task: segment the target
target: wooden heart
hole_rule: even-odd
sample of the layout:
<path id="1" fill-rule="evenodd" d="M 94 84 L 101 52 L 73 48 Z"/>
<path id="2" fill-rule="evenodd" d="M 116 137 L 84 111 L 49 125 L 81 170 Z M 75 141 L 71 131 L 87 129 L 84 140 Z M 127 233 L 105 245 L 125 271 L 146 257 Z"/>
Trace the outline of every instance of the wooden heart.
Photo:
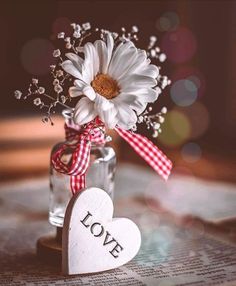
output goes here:
<path id="1" fill-rule="evenodd" d="M 99 272 L 119 267 L 132 259 L 137 253 L 141 244 L 141 235 L 139 230 L 135 223 L 126 218 L 113 218 L 113 204 L 111 199 L 107 193 L 101 189 L 97 188 L 88 188 L 82 192 L 74 195 L 69 204 L 66 211 L 63 230 L 62 247 L 62 271 L 66 274 L 81 274 Z"/>

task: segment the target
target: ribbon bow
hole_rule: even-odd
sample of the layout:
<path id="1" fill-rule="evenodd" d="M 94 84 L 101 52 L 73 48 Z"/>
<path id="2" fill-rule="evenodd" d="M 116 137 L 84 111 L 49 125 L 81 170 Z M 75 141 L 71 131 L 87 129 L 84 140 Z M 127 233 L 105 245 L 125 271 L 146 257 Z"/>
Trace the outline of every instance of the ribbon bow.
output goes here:
<path id="1" fill-rule="evenodd" d="M 70 184 L 72 193 L 74 194 L 84 188 L 85 188 L 85 174 L 88 168 L 89 164 L 91 145 L 92 143 L 101 144 L 105 144 L 105 127 L 97 117 L 95 120 L 81 128 L 76 125 L 65 124 L 66 139 L 72 141 L 69 143 L 64 143 L 56 152 L 52 154 L 52 163 L 55 170 L 59 172 L 70 176 Z M 143 136 L 121 128 L 116 127 L 115 129 L 118 134 L 145 160 L 163 179 L 167 180 L 172 168 L 172 163 L 161 150 L 150 141 L 150 140 Z M 69 162 L 65 162 L 65 158 L 63 159 L 65 152 L 69 148 L 73 149 Z"/>

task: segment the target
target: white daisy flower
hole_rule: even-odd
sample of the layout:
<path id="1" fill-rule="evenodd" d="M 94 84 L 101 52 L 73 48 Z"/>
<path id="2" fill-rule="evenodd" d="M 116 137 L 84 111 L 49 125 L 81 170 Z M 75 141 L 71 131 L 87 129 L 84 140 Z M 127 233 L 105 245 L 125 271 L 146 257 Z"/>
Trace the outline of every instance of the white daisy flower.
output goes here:
<path id="1" fill-rule="evenodd" d="M 74 86 L 69 89 L 70 96 L 73 97 L 84 95 L 78 102 L 75 108 L 74 117 L 74 122 L 80 125 L 90 122 L 98 115 L 108 128 L 113 128 L 116 126 L 126 129 L 130 129 L 137 123 L 137 116 L 145 110 L 148 103 L 156 101 L 158 94 L 154 88 L 157 84 L 156 79 L 159 73 L 157 66 L 150 64 L 150 59 L 148 59 L 145 51 L 136 48 L 133 42 L 129 41 L 124 43 L 120 43 L 117 47 L 114 47 L 114 41 L 112 35 L 108 32 L 106 44 L 103 40 L 97 40 L 94 44 L 90 43 L 86 43 L 83 50 L 84 54 L 84 59 L 73 53 L 66 53 L 68 59 L 62 63 L 62 68 L 68 73 L 76 78 Z"/>

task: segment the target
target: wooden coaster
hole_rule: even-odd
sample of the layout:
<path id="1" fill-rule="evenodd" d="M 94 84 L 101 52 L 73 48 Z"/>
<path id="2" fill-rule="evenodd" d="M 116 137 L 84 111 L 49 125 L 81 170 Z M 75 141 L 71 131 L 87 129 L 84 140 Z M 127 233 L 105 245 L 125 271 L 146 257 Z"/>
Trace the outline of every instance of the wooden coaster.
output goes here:
<path id="1" fill-rule="evenodd" d="M 43 261 L 50 264 L 55 265 L 61 265 L 62 253 L 62 228 L 57 228 L 57 232 L 55 236 L 51 235 L 44 236 L 40 237 L 37 241 L 37 256 Z"/>

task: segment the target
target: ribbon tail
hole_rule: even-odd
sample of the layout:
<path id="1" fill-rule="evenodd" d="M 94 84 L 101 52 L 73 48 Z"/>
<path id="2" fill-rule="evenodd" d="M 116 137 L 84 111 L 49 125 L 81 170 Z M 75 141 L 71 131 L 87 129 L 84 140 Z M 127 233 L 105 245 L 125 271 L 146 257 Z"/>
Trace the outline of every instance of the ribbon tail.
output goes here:
<path id="1" fill-rule="evenodd" d="M 118 134 L 143 158 L 163 179 L 167 180 L 170 174 L 172 167 L 172 163 L 163 152 L 148 139 L 145 137 L 139 134 L 133 133 L 130 131 L 126 130 L 116 127 L 115 129 Z"/>
<path id="2" fill-rule="evenodd" d="M 85 188 L 85 174 L 81 175 L 74 175 L 76 176 L 72 175 L 70 177 L 70 185 L 72 193 L 74 194 L 80 191 Z"/>

